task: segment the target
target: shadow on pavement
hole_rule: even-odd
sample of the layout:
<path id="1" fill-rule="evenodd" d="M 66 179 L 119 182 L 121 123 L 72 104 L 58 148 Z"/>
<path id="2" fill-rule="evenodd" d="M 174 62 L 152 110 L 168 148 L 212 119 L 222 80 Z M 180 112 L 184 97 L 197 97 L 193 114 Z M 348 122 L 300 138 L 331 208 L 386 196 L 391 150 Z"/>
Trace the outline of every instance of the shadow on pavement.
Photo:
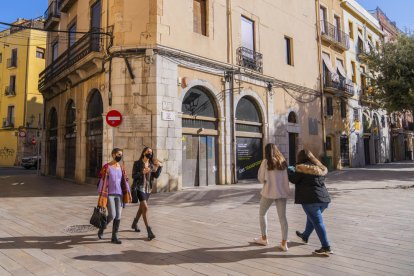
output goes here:
<path id="1" fill-rule="evenodd" d="M 125 262 L 150 265 L 175 265 L 193 263 L 233 263 L 245 260 L 267 258 L 267 259 L 278 258 L 282 259 L 310 257 L 321 257 L 313 254 L 301 255 L 292 255 L 288 253 L 278 254 L 273 253 L 283 253 L 278 247 L 264 247 L 250 244 L 250 245 L 233 246 L 225 247 L 198 248 L 172 252 L 154 252 L 130 250 L 123 251 L 119 254 L 103 255 L 86 255 L 75 257 L 76 260 L 107 262 Z M 291 247 L 297 246 L 302 244 L 293 245 L 292 243 Z M 256 249 L 248 249 L 253 247 Z M 260 249 L 255 248 L 260 247 Z"/>

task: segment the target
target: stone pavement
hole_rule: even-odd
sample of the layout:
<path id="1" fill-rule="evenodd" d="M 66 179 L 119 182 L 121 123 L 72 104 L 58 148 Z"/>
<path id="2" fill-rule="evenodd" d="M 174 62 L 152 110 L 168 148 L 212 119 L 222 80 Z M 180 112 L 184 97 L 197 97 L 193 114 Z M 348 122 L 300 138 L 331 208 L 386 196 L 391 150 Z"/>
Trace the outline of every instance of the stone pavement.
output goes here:
<path id="1" fill-rule="evenodd" d="M 300 206 L 294 205 L 292 199 L 288 203 L 288 218 L 291 243 L 289 253 L 282 252 L 276 247 L 281 235 L 275 208 L 271 208 L 269 217 L 271 245 L 266 247 L 253 245 L 249 242 L 259 234 L 258 213 L 260 184 L 247 184 L 191 189 L 175 193 L 154 194 L 150 201 L 150 221 L 157 238 L 151 242 L 145 241 L 145 233 L 135 233 L 129 228 L 138 205 L 132 204 L 124 209 L 121 230 L 122 245 L 109 244 L 110 235 L 108 230 L 103 241 L 97 240 L 96 233 L 86 226 L 96 202 L 95 188 L 47 177 L 40 177 L 19 169 L 0 169 L 0 275 L 199 275 L 414 275 L 414 163 L 396 163 L 370 167 L 366 169 L 352 169 L 330 173 L 327 183 L 332 196 L 332 204 L 324 215 L 328 235 L 335 253 L 329 257 L 319 257 L 310 253 L 320 245 L 315 233 L 311 237 L 309 246 L 298 243 L 294 236 L 294 230 L 303 230 L 305 216 Z"/>

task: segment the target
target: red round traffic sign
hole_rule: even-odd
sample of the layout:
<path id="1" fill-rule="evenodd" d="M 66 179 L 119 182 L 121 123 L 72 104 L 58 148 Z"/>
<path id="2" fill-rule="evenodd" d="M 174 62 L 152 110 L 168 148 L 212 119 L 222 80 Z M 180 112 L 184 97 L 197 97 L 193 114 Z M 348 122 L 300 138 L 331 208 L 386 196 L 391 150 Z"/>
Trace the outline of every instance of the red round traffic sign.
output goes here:
<path id="1" fill-rule="evenodd" d="M 116 110 L 112 110 L 108 112 L 106 116 L 106 121 L 110 126 L 115 127 L 119 126 L 122 122 L 122 116 L 120 112 Z"/>
<path id="2" fill-rule="evenodd" d="M 35 145 L 37 141 L 36 140 L 34 137 L 31 139 L 31 144 L 34 145 Z"/>

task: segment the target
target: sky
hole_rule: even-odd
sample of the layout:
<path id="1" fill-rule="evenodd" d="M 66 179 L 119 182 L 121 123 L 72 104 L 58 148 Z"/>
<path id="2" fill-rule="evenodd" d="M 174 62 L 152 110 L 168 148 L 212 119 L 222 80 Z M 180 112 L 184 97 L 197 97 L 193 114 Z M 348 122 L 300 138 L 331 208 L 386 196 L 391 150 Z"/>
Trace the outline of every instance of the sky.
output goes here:
<path id="1" fill-rule="evenodd" d="M 406 27 L 414 31 L 414 0 L 357 0 L 362 6 L 368 10 L 372 10 L 379 6 L 387 15 L 392 21 L 396 21 L 398 26 L 401 30 L 405 30 Z M 48 0 L 1 0 L 0 17 L 0 22 L 14 22 L 18 17 L 29 18 L 34 18 L 43 15 L 47 7 Z M 291 0 L 282 0 L 286 2 Z M 308 0 L 299 0 L 302 1 L 310 1 Z"/>

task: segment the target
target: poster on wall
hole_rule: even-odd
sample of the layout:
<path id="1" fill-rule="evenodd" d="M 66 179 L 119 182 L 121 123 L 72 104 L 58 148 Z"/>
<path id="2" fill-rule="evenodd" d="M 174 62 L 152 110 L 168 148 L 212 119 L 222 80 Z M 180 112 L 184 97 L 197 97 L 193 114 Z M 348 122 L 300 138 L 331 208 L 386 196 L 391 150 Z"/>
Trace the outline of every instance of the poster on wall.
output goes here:
<path id="1" fill-rule="evenodd" d="M 258 171 L 263 157 L 262 152 L 262 140 L 258 138 L 245 138 L 237 137 L 236 156 L 236 164 L 237 176 L 238 180 L 252 179 L 256 179 Z"/>

